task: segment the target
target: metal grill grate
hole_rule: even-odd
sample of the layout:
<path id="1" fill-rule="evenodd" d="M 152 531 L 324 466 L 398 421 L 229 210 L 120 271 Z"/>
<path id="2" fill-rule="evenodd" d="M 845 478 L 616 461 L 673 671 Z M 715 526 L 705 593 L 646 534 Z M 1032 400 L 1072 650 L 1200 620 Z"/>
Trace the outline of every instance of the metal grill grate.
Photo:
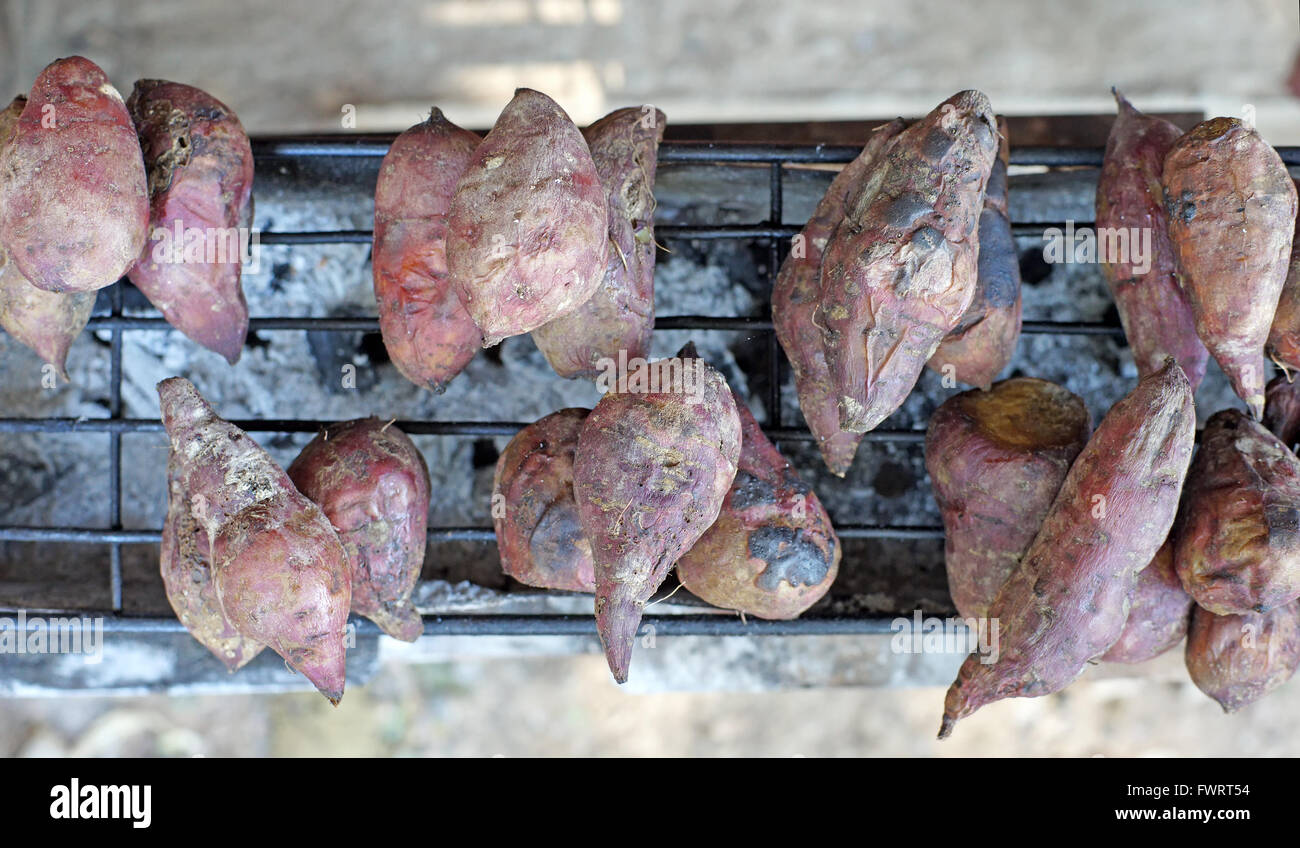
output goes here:
<path id="1" fill-rule="evenodd" d="M 145 618 L 122 615 L 122 545 L 159 543 L 161 530 L 122 530 L 122 434 L 162 432 L 160 420 L 122 418 L 122 333 L 168 328 L 164 318 L 123 315 L 123 282 L 108 288 L 110 314 L 91 318 L 89 329 L 109 331 L 110 339 L 109 417 L 103 418 L 0 418 L 0 433 L 108 433 L 109 442 L 109 527 L 41 527 L 0 525 L 0 541 L 100 544 L 109 547 L 112 609 L 105 612 L 105 631 L 141 634 L 181 632 L 183 627 L 175 618 Z M 766 166 L 770 169 L 768 220 L 759 224 L 658 226 L 655 235 L 662 241 L 728 239 L 768 243 L 767 284 L 771 287 L 782 257 L 782 246 L 802 228 L 782 224 L 784 167 L 791 165 L 849 163 L 860 150 L 850 146 L 669 142 L 660 147 L 660 164 L 716 164 Z M 792 621 L 766 621 L 714 614 L 646 615 L 658 635 L 813 635 L 888 633 L 891 618 L 809 615 Z M 657 317 L 656 329 L 747 331 L 765 333 L 769 392 L 765 399 L 769 423 L 763 430 L 776 441 L 812 441 L 811 433 L 803 426 L 786 426 L 781 417 L 781 353 L 770 318 L 728 316 L 678 315 Z M 594 635 L 594 620 L 588 615 L 426 615 L 425 635 Z M 258 161 L 328 157 L 381 158 L 387 151 L 393 135 L 352 135 L 335 137 L 281 137 L 253 140 L 253 153 Z M 249 330 L 279 330 L 379 332 L 377 317 L 252 317 Z M 1100 167 L 1103 150 L 1096 148 L 1019 147 L 1011 150 L 1011 164 L 1052 167 Z M 496 437 L 510 437 L 527 422 L 398 421 L 396 425 L 409 434 Z M 942 527 L 844 524 L 835 529 L 845 539 L 942 539 Z M 308 245 L 370 242 L 370 230 L 260 233 L 260 243 L 268 245 Z M 1024 321 L 1024 334 L 1123 335 L 1117 323 Z M 232 421 L 249 432 L 313 433 L 330 421 L 307 419 L 260 419 Z M 492 527 L 430 527 L 429 544 L 495 541 Z M 864 441 L 918 444 L 924 439 L 924 430 L 880 429 L 866 434 Z M 1015 235 L 1039 235 L 1053 223 L 1012 224 Z M 1300 148 L 1277 149 L 1287 166 L 1300 165 Z M 380 632 L 372 622 L 354 617 L 358 633 L 370 635 Z"/>

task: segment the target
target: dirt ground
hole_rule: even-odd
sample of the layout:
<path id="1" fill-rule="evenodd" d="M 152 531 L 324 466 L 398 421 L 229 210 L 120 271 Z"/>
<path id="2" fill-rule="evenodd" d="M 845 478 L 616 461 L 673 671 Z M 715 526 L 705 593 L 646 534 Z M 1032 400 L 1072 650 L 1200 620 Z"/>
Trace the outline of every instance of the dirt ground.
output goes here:
<path id="1" fill-rule="evenodd" d="M 1001 111 L 1019 114 L 1110 112 L 1112 84 L 1144 108 L 1236 115 L 1251 106 L 1262 134 L 1274 144 L 1300 144 L 1300 102 L 1284 89 L 1300 40 L 1296 5 L 1288 0 L 1103 2 L 879 3 L 833 0 L 815 3 L 672 0 L 412 0 L 390 4 L 383 13 L 347 0 L 197 3 L 168 0 L 150 3 L 11 0 L 0 2 L 0 95 L 26 90 L 33 76 L 52 58 L 81 52 L 99 61 L 124 91 L 140 76 L 174 78 L 200 85 L 236 107 L 250 132 L 337 130 L 351 105 L 361 132 L 405 128 L 437 101 L 456 122 L 488 126 L 515 86 L 530 85 L 553 94 L 582 123 L 625 103 L 655 102 L 677 121 L 868 118 L 922 113 L 958 88 L 980 87 Z M 1300 755 L 1300 682 L 1292 683 L 1236 716 L 1227 716 L 1188 682 L 1161 678 L 1085 680 L 1056 696 L 999 703 L 966 721 L 946 743 L 934 742 L 943 695 L 939 688 L 850 688 L 765 692 L 620 692 L 599 656 L 472 658 L 451 663 L 389 664 L 365 687 L 352 688 L 337 710 L 316 694 L 40 698 L 0 700 L 0 756 L 235 755 L 551 756 L 556 755 L 713 756 L 1157 756 Z"/>

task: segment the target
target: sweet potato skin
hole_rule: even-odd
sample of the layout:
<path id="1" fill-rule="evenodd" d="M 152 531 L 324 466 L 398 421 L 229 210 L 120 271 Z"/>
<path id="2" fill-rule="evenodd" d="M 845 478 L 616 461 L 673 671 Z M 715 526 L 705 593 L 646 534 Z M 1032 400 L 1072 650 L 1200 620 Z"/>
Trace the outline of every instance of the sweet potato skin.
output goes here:
<path id="1" fill-rule="evenodd" d="M 1195 421 L 1190 384 L 1172 357 L 1161 371 L 1142 379 L 1134 390 L 1110 410 L 1072 466 L 1033 543 L 990 607 L 989 617 L 1000 621 L 1000 645 L 995 661 L 986 664 L 977 652 L 967 658 L 947 694 L 940 738 L 949 736 L 956 722 L 986 704 L 1009 696 L 1034 697 L 1060 691 L 1118 640 L 1124 628 L 1137 573 L 1152 560 L 1173 523 L 1193 447 Z"/>
<path id="2" fill-rule="evenodd" d="M 1264 612 L 1300 598 L 1300 459 L 1280 440 L 1238 410 L 1222 410 L 1209 418 L 1202 434 L 1201 446 L 1189 472 L 1177 529 L 1176 568 L 1186 590 L 1205 610 L 1218 615 Z"/>
<path id="3" fill-rule="evenodd" d="M 1185 654 L 1185 662 L 1192 680 L 1199 689 L 1219 703 L 1226 713 L 1232 713 L 1256 701 L 1291 678 L 1300 664 L 1300 601 L 1262 613 L 1218 616 L 1198 607 L 1193 611 Z"/>
<path id="4" fill-rule="evenodd" d="M 457 186 L 449 212 L 447 250 L 449 268 L 461 300 L 482 331 L 484 346 L 493 346 L 505 338 L 529 332 L 576 309 L 594 294 L 604 275 L 608 250 L 608 200 L 585 140 L 564 111 L 544 93 L 520 88 L 475 152 Z"/>
<path id="5" fill-rule="evenodd" d="M 178 457 L 170 457 L 168 465 L 168 507 L 163 529 L 160 552 L 160 570 L 168 600 L 177 617 L 195 639 L 217 657 L 232 673 L 251 661 L 265 647 L 256 641 L 242 636 L 224 613 L 217 596 L 207 535 L 191 513 L 191 503 L 181 484 L 181 471 Z"/>
<path id="6" fill-rule="evenodd" d="M 764 434 L 743 400 L 734 397 L 741 424 L 741 448 L 736 475 L 716 521 L 677 562 L 676 573 L 683 587 L 712 605 L 768 619 L 794 619 L 826 595 L 836 577 L 842 551 L 830 519 L 818 498 Z"/>
<path id="7" fill-rule="evenodd" d="M 595 593 L 594 563 L 591 543 L 583 533 L 574 491 L 574 457 L 582 425 L 591 410 L 570 407 L 551 414 L 521 429 L 498 458 L 494 479 L 494 496 L 502 498 L 502 508 L 493 510 L 495 530 L 503 572 L 527 585 L 551 589 Z"/>
<path id="8" fill-rule="evenodd" d="M 1117 91 L 1113 91 L 1119 109 L 1108 138 L 1095 200 L 1097 231 L 1108 228 L 1130 232 L 1134 229 L 1150 232 L 1150 268 L 1141 274 L 1131 261 L 1101 262 L 1104 276 L 1117 307 L 1140 376 L 1160 370 L 1166 356 L 1173 356 L 1183 369 L 1194 392 L 1204 376 L 1209 354 L 1197 334 L 1192 307 L 1178 280 L 1161 183 L 1166 155 L 1183 133 L 1173 123 L 1141 113 Z"/>
<path id="9" fill-rule="evenodd" d="M 1274 361 L 1291 370 L 1300 369 L 1300 239 L 1296 239 L 1293 229 L 1292 247 L 1286 279 L 1271 324 L 1266 351 Z M 1293 180 L 1293 184 L 1300 190 L 1300 182 Z M 1300 228 L 1300 218 L 1296 225 Z"/>
<path id="10" fill-rule="evenodd" d="M 1021 327 L 1021 284 L 1018 255 L 1009 218 L 1008 199 L 1009 133 L 1005 120 L 998 117 L 999 154 L 992 166 L 978 223 L 978 253 L 975 291 L 970 304 L 953 330 L 949 332 L 926 365 L 942 375 L 948 365 L 957 380 L 986 390 L 1014 357 Z"/>
<path id="11" fill-rule="evenodd" d="M 234 363 L 239 359 L 247 333 L 249 315 L 241 284 L 241 253 L 238 239 L 223 238 L 226 254 L 176 261 L 184 245 L 176 243 L 175 233 L 211 232 L 237 233 L 237 228 L 250 226 L 254 163 L 248 137 L 234 112 L 214 97 L 192 86 L 160 80 L 138 80 L 127 104 L 138 133 L 148 175 L 150 199 L 150 236 L 130 274 L 130 279 L 171 324 L 188 337 Z"/>
<path id="12" fill-rule="evenodd" d="M 86 326 L 93 310 L 96 295 L 92 292 L 60 293 L 48 292 L 30 284 L 0 246 L 0 326 L 18 341 L 33 350 L 46 362 L 54 366 L 62 378 L 67 379 L 66 358 L 71 344 Z M 0 114 L 0 173 L 4 170 L 4 152 L 16 129 L 18 121 L 27 99 L 19 95 Z"/>
<path id="13" fill-rule="evenodd" d="M 844 217 L 846 198 L 865 178 L 889 141 L 906 126 L 902 120 L 895 120 L 875 130 L 861 153 L 836 176 L 798 237 L 796 245 L 783 263 L 774 284 L 771 307 L 775 332 L 791 366 L 802 412 L 829 470 L 842 478 L 852 463 L 862 436 L 840 428 L 838 394 L 825 355 L 822 333 L 814 319 L 821 292 L 821 268 L 826 244 L 835 228 Z"/>
<path id="14" fill-rule="evenodd" d="M 1174 546 L 1171 540 L 1166 540 L 1152 562 L 1138 574 L 1136 585 L 1130 597 L 1129 615 L 1120 637 L 1102 657 L 1103 661 L 1133 664 L 1144 662 L 1162 654 L 1171 649 L 1184 639 L 1187 633 L 1193 601 L 1183 588 L 1174 567 Z"/>
<path id="15" fill-rule="evenodd" d="M 1265 427 L 1289 447 L 1293 447 L 1300 436 L 1300 383 L 1290 381 L 1285 374 L 1277 374 L 1266 387 L 1266 399 L 1263 423 Z"/>
<path id="16" fill-rule="evenodd" d="M 625 683 L 633 644 L 645 604 L 678 559 L 693 546 L 716 519 L 735 476 L 740 452 L 740 422 L 734 399 L 722 375 L 695 355 L 692 345 L 679 354 L 669 376 L 649 391 L 630 382 L 606 393 L 582 424 L 574 464 L 574 487 L 583 534 L 591 541 L 595 563 L 597 625 L 614 678 Z"/>
<path id="17" fill-rule="evenodd" d="M 1034 539 L 1073 462 L 1087 442 L 1091 429 L 1091 418 L 1082 399 L 1055 383 L 1033 378 L 1014 378 L 994 384 L 989 391 L 973 390 L 949 397 L 931 416 L 925 442 L 925 461 L 945 528 L 945 563 L 951 596 L 961 617 L 982 618 Z"/>
<path id="18" fill-rule="evenodd" d="M 191 515 L 207 537 L 217 598 L 223 612 L 243 637 L 271 647 L 294 669 L 306 677 L 335 705 L 344 692 L 347 617 L 351 599 L 351 581 L 347 554 L 324 513 L 294 487 L 288 477 L 250 437 L 218 416 L 189 381 L 175 376 L 158 384 L 163 423 L 167 432 L 180 488 L 189 498 Z"/>
<path id="19" fill-rule="evenodd" d="M 1278 154 L 1254 131 L 1235 118 L 1215 118 L 1197 125 L 1177 141 L 1166 156 L 1162 177 L 1169 229 L 1181 285 L 1191 304 L 1198 334 L 1258 421 L 1264 406 L 1264 349 L 1286 277 L 1297 207 L 1297 190 Z"/>
<path id="20" fill-rule="evenodd" d="M 822 328 L 826 359 L 839 395 L 840 427 L 853 432 L 870 431 L 900 406 L 945 335 L 955 327 L 972 301 L 977 277 L 978 221 L 987 180 L 997 153 L 996 124 L 987 98 L 980 92 L 964 90 L 894 137 L 862 186 L 846 202 L 845 215 L 827 243 L 821 277 L 821 298 L 815 319 Z"/>
<path id="21" fill-rule="evenodd" d="M 409 381 L 440 393 L 469 363 L 482 345 L 482 333 L 462 303 L 449 274 L 447 254 L 448 214 L 455 189 L 481 139 L 476 134 L 454 125 L 435 107 L 427 120 L 398 135 L 384 159 L 376 185 L 372 274 L 382 337 L 393 364 Z"/>
<path id="22" fill-rule="evenodd" d="M 146 237 L 149 211 L 145 172 L 139 144 L 123 99 L 98 66 L 86 59 L 76 56 L 54 61 L 37 76 L 5 157 L 6 165 L 0 176 L 0 244 L 25 278 L 36 287 L 52 292 L 89 292 L 117 281 L 138 257 Z"/>
<path id="23" fill-rule="evenodd" d="M 330 425 L 305 446 L 286 472 L 299 491 L 321 508 L 335 530 L 347 554 L 352 583 L 350 610 L 374 621 L 386 634 L 404 641 L 415 641 L 423 632 L 423 621 L 410 599 L 423 567 L 430 494 L 428 471 L 422 454 L 404 433 L 391 424 L 372 417 Z"/>
<path id="24" fill-rule="evenodd" d="M 666 120 L 662 110 L 645 108 L 621 108 L 583 130 L 599 177 L 608 198 L 608 256 L 602 281 L 588 300 L 571 312 L 533 330 L 532 337 L 558 375 L 565 377 L 594 377 L 601 371 L 600 360 L 617 361 L 620 350 L 630 359 L 648 357 L 654 321 L 654 270 L 656 247 L 653 234 L 654 188 L 658 148 L 663 136 Z"/>

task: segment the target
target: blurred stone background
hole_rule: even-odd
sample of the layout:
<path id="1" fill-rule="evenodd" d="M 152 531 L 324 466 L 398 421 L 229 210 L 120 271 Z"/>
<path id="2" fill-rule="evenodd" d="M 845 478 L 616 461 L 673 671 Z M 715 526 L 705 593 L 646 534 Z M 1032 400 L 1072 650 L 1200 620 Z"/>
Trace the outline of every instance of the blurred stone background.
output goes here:
<path id="1" fill-rule="evenodd" d="M 1110 113 L 1109 87 L 1116 84 L 1143 109 L 1238 115 L 1250 103 L 1262 134 L 1274 144 L 1300 144 L 1300 103 L 1285 86 L 1300 40 L 1296 6 L 1285 0 L 1237 2 L 1127 2 L 823 3 L 584 0 L 430 0 L 383 5 L 343 1 L 102 3 L 11 0 L 0 5 L 0 95 L 19 93 L 52 58 L 81 52 L 99 62 L 124 92 L 139 76 L 173 78 L 204 87 L 236 108 L 250 132 L 339 131 L 344 107 L 355 106 L 358 131 L 405 129 L 436 103 L 459 124 L 487 127 L 517 85 L 550 92 L 581 123 L 627 103 L 653 102 L 678 122 L 859 119 L 921 114 L 958 88 L 981 87 L 1008 114 Z M 993 704 L 941 745 L 933 741 L 942 700 L 939 686 L 678 693 L 660 670 L 661 691 L 619 692 L 596 654 L 565 655 L 449 643 L 418 662 L 387 662 L 365 687 L 353 687 L 337 710 L 315 694 L 14 698 L 0 701 L 0 755 L 773 755 L 1137 755 L 1300 754 L 1294 719 L 1300 708 L 1300 684 L 1293 683 L 1237 716 L 1228 716 L 1186 681 L 1179 656 L 1167 656 L 1129 678 L 1091 672 L 1063 694 Z M 741 640 L 728 647 L 696 643 L 694 653 L 726 666 L 743 651 Z M 719 686 L 746 689 L 724 673 Z"/>

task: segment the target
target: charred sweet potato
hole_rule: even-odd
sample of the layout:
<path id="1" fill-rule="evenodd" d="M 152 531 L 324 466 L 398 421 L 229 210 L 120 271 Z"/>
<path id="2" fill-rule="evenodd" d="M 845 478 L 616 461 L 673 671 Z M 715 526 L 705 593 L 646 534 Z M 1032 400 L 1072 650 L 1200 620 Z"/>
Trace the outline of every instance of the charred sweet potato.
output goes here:
<path id="1" fill-rule="evenodd" d="M 1202 434 L 1201 445 L 1189 473 L 1176 535 L 1175 566 L 1186 590 L 1202 608 L 1219 615 L 1264 612 L 1300 598 L 1300 461 L 1284 443 L 1238 410 L 1224 410 L 1210 417 Z"/>
<path id="2" fill-rule="evenodd" d="M 34 351 L 66 380 L 66 358 L 71 344 L 86 326 L 94 306 L 95 294 L 91 292 L 58 293 L 45 291 L 31 284 L 8 258 L 4 250 L 0 247 L 0 326 L 18 341 Z M 4 171 L 5 150 L 17 127 L 17 123 L 27 99 L 19 95 L 0 115 L 0 174 Z"/>
<path id="3" fill-rule="evenodd" d="M 1121 636 L 1102 657 L 1103 662 L 1136 663 L 1144 662 L 1166 652 L 1183 640 L 1187 633 L 1193 601 L 1183 588 L 1173 564 L 1174 543 L 1168 540 L 1161 547 L 1154 560 L 1138 574 L 1136 585 L 1130 597 L 1129 615 Z"/>
<path id="4" fill-rule="evenodd" d="M 1230 615 L 1218 616 L 1198 607 L 1193 611 L 1185 655 L 1186 666 L 1195 685 L 1221 705 L 1226 713 L 1232 713 L 1256 701 L 1291 678 L 1300 664 L 1300 602 L 1293 602 L 1262 614 Z"/>
<path id="5" fill-rule="evenodd" d="M 1166 156 L 1162 178 L 1170 234 L 1181 285 L 1191 305 L 1198 334 L 1258 421 L 1264 406 L 1264 350 L 1285 280 L 1297 210 L 1297 190 L 1279 156 L 1256 132 L 1235 118 L 1217 118 L 1200 123 L 1177 141 Z"/>
<path id="6" fill-rule="evenodd" d="M 1266 349 L 1270 357 L 1285 368 L 1292 370 L 1300 369 L 1300 241 L 1293 230 L 1292 246 L 1286 279 L 1273 317 Z M 1292 181 L 1300 189 L 1300 182 Z M 1296 227 L 1300 227 L 1299 219 Z"/>
<path id="7" fill-rule="evenodd" d="M 955 95 L 893 138 L 860 187 L 846 200 L 845 215 L 827 242 L 822 268 L 820 301 L 814 320 L 822 328 L 825 356 L 839 397 L 840 427 L 853 433 L 870 431 L 901 405 L 944 337 L 955 328 L 973 299 L 977 275 L 978 221 L 988 178 L 998 150 L 996 126 L 988 99 L 978 91 L 964 91 Z"/>
<path id="8" fill-rule="evenodd" d="M 464 305 L 483 333 L 483 346 L 494 346 L 504 338 L 529 332 L 578 308 L 597 290 L 605 273 L 608 250 L 608 199 L 585 140 L 564 111 L 544 93 L 520 88 L 475 152 L 457 185 L 448 216 L 447 258 L 451 276 Z"/>
<path id="9" fill-rule="evenodd" d="M 583 533 L 591 542 L 595 565 L 597 626 L 614 679 L 625 683 L 633 645 L 645 604 L 676 562 L 715 521 L 736 474 L 741 439 L 739 414 L 724 377 L 697 356 L 691 344 L 674 358 L 650 364 L 629 375 L 603 397 L 581 425 L 574 463 L 574 490 Z"/>
<path id="10" fill-rule="evenodd" d="M 1285 374 L 1278 374 L 1267 384 L 1263 425 L 1289 447 L 1293 447 L 1300 436 L 1300 382 L 1292 382 Z"/>
<path id="11" fill-rule="evenodd" d="M 233 364 L 239 359 L 247 333 L 249 315 L 241 284 L 241 265 L 247 238 L 241 238 L 240 229 L 251 226 L 251 198 L 254 169 L 250 141 L 237 117 L 227 106 L 198 88 L 168 81 L 145 79 L 137 81 L 127 104 L 139 136 L 147 170 L 150 199 L 150 237 L 129 277 L 172 326 Z"/>
<path id="12" fill-rule="evenodd" d="M 1172 526 L 1194 443 L 1195 421 L 1190 384 L 1172 357 L 1162 370 L 1146 377 L 1106 415 L 1071 468 L 1036 537 L 989 609 L 989 617 L 1001 623 L 996 655 L 970 654 L 947 694 L 940 738 L 949 736 L 956 722 L 988 703 L 1009 697 L 1036 697 L 1059 691 L 1077 677 L 1088 663 L 1102 656 L 1122 636 L 1137 575 L 1153 558 Z"/>
<path id="13" fill-rule="evenodd" d="M 521 429 L 498 458 L 494 480 L 494 525 L 503 571 L 522 583 L 537 587 L 590 593 L 596 591 L 592 547 L 583 532 L 574 493 L 574 456 L 581 427 L 590 410 L 571 407 L 557 411 Z"/>
<path id="14" fill-rule="evenodd" d="M 1173 356 L 1182 368 L 1195 392 L 1205 372 L 1209 354 L 1197 335 L 1192 308 L 1178 280 L 1161 183 L 1165 158 L 1183 132 L 1171 122 L 1141 113 L 1116 90 L 1112 90 L 1119 109 L 1108 138 L 1095 200 L 1097 232 L 1112 231 L 1112 243 L 1128 247 L 1120 256 L 1102 255 L 1102 270 L 1117 307 L 1140 376 L 1160 370 L 1166 356 Z M 1149 254 L 1139 263 L 1134 238 L 1149 239 Z"/>
<path id="15" fill-rule="evenodd" d="M 224 614 L 244 638 L 269 646 L 336 705 L 344 691 L 347 617 L 351 599 L 351 579 L 347 554 L 322 510 L 296 490 L 289 478 L 247 434 L 218 417 L 189 381 L 175 376 L 158 384 L 163 424 L 168 434 L 178 488 L 189 501 L 191 516 L 206 536 L 217 599 Z"/>
<path id="16" fill-rule="evenodd" d="M 817 497 L 764 434 L 743 400 L 734 398 L 741 425 L 742 442 L 736 475 L 716 521 L 677 562 L 676 572 L 682 586 L 710 604 L 767 619 L 794 619 L 822 598 L 835 580 L 841 555 L 839 541 L 827 513 Z"/>
<path id="17" fill-rule="evenodd" d="M 257 641 L 241 635 L 223 611 L 217 596 L 206 530 L 199 525 L 191 511 L 191 502 L 181 483 L 180 455 L 173 454 L 168 463 L 168 508 L 163 528 L 160 552 L 160 571 L 169 602 L 177 617 L 195 639 L 210 651 L 233 673 L 254 658 L 265 647 Z"/>
<path id="18" fill-rule="evenodd" d="M 946 365 L 956 380 L 986 389 L 1007 366 L 1014 354 L 1021 327 L 1021 284 L 1018 255 L 1009 218 L 1008 195 L 1009 135 L 1005 120 L 999 117 L 997 124 L 1000 138 L 999 155 L 990 172 L 978 226 L 978 251 L 976 285 L 971 303 L 953 330 L 949 332 L 927 364 L 932 369 L 944 375 Z"/>
<path id="19" fill-rule="evenodd" d="M 350 610 L 374 621 L 386 634 L 405 641 L 415 641 L 423 631 L 423 621 L 410 599 L 423 567 L 431 484 L 422 454 L 401 430 L 374 417 L 330 425 L 307 444 L 288 469 L 288 475 L 300 492 L 320 506 L 336 531 L 347 554 L 352 581 Z"/>
<path id="20" fill-rule="evenodd" d="M 790 363 L 803 415 L 816 440 L 827 467 L 836 475 L 843 477 L 851 465 L 862 435 L 840 428 L 838 392 L 826 361 L 821 330 L 813 320 L 821 292 L 821 270 L 824 251 L 830 235 L 843 218 L 847 196 L 858 188 L 889 141 L 905 127 L 904 121 L 896 120 L 875 130 L 861 153 L 836 176 L 796 240 L 775 281 L 771 307 L 776 335 Z"/>
<path id="21" fill-rule="evenodd" d="M 468 365 L 482 344 L 482 333 L 462 303 L 449 274 L 447 255 L 447 218 L 453 193 L 480 140 L 476 134 L 450 123 L 436 107 L 427 120 L 398 135 L 384 158 L 376 185 L 373 254 L 373 278 L 383 341 L 394 365 L 410 381 L 439 393 Z"/>
<path id="22" fill-rule="evenodd" d="M 944 402 L 932 415 L 926 435 L 925 460 L 945 528 L 945 562 L 951 596 L 962 618 L 982 618 L 1034 539 L 1072 464 L 1087 442 L 1092 422 L 1084 401 L 1066 389 L 1048 381 L 1031 378 L 1014 378 L 997 383 L 989 391 L 973 390 L 958 394 Z"/>
<path id="23" fill-rule="evenodd" d="M 4 170 L 0 175 L 0 244 L 30 284 L 50 292 L 89 292 L 114 283 L 134 263 L 145 243 L 149 213 L 145 171 L 139 143 L 124 101 L 99 67 L 81 56 L 51 62 L 37 77 L 6 153 Z"/>
<path id="24" fill-rule="evenodd" d="M 601 371 L 601 361 L 617 362 L 621 351 L 628 359 L 648 357 L 654 318 L 654 268 L 656 247 L 653 234 L 654 188 L 658 147 L 663 137 L 665 118 L 661 111 L 649 107 L 618 109 L 583 131 L 608 201 L 608 256 L 601 284 L 583 305 L 533 331 L 532 337 L 558 375 L 565 377 L 596 377 Z"/>

